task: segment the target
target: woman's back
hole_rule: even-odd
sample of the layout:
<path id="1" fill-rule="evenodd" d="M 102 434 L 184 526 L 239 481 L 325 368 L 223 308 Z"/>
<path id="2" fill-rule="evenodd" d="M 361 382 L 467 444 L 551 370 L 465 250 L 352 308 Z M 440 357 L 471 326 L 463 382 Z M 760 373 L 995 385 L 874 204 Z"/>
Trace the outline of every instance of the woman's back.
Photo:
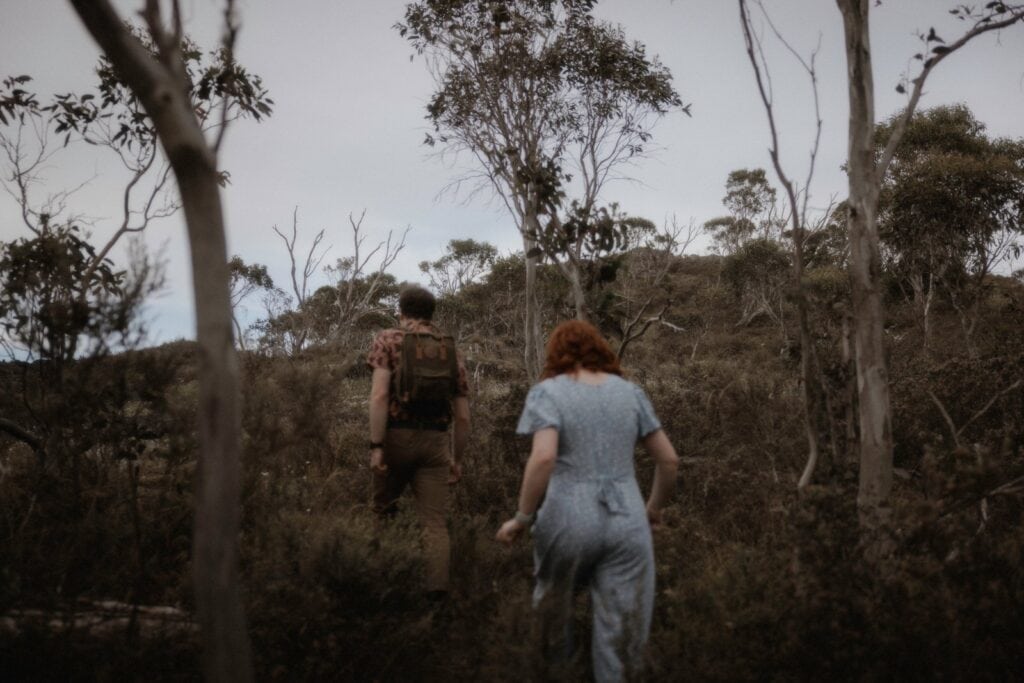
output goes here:
<path id="1" fill-rule="evenodd" d="M 534 387 L 528 396 L 517 431 L 521 433 L 532 433 L 546 427 L 554 427 L 558 432 L 558 455 L 554 475 L 584 480 L 630 477 L 634 475 L 634 448 L 638 439 L 660 427 L 647 397 L 639 387 L 615 375 L 606 374 L 599 384 L 588 383 L 563 374 L 544 381 Z"/>
<path id="2" fill-rule="evenodd" d="M 573 654 L 571 630 L 575 590 L 590 586 L 593 612 L 592 649 L 594 678 L 600 682 L 636 677 L 641 668 L 643 646 L 649 634 L 654 595 L 654 563 L 651 526 L 660 522 L 661 511 L 674 488 L 678 459 L 642 389 L 620 377 L 622 371 L 618 358 L 596 328 L 581 320 L 571 320 L 557 326 L 546 344 L 545 380 L 531 389 L 516 432 L 533 435 L 531 452 L 525 468 L 516 515 L 501 526 L 495 538 L 509 544 L 534 520 L 535 606 L 543 606 L 545 657 L 550 662 L 565 661 Z M 634 446 L 641 437 L 656 464 L 651 496 L 645 505 L 634 472 Z"/>
<path id="3" fill-rule="evenodd" d="M 546 427 L 558 430 L 558 453 L 545 500 L 537 514 L 534 536 L 542 546 L 544 539 L 555 539 L 567 551 L 588 563 L 623 540 L 635 541 L 634 532 L 641 531 L 641 537 L 649 537 L 645 507 L 635 476 L 634 451 L 637 439 L 661 427 L 643 390 L 616 375 L 606 374 L 601 384 L 591 384 L 563 374 L 541 382 L 529 393 L 517 431 L 530 434 Z"/>
<path id="4" fill-rule="evenodd" d="M 558 450 L 553 471 L 533 529 L 536 576 L 534 605 L 551 600 L 563 618 L 571 612 L 571 596 L 578 589 L 589 584 L 594 597 L 595 625 L 592 644 L 595 676 L 599 681 L 623 679 L 623 661 L 618 652 L 626 629 L 631 629 L 626 662 L 639 662 L 639 648 L 647 638 L 653 601 L 654 571 L 652 540 L 644 502 L 635 478 L 634 448 L 638 439 L 661 428 L 642 389 L 616 375 L 606 374 L 601 384 L 591 384 L 563 374 L 537 384 L 528 396 L 517 431 L 530 434 L 549 427 L 558 430 Z M 566 634 L 556 640 L 563 659 L 572 652 L 568 620 L 562 624 Z"/>

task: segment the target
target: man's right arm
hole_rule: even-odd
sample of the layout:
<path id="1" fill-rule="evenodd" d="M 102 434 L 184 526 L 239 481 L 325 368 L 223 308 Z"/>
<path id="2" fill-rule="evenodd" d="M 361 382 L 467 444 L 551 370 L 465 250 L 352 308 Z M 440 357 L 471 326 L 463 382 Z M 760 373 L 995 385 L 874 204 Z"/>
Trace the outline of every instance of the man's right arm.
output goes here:
<path id="1" fill-rule="evenodd" d="M 369 436 L 371 442 L 383 442 L 385 436 L 389 404 L 389 394 L 391 371 L 381 368 L 374 368 L 372 378 L 371 391 L 369 399 Z"/>
<path id="2" fill-rule="evenodd" d="M 375 368 L 373 371 L 371 389 L 369 400 L 369 439 L 371 443 L 383 443 L 385 438 L 389 405 L 389 390 L 391 371 L 381 368 Z M 387 469 L 382 448 L 370 449 L 370 465 L 372 469 L 380 474 L 384 474 Z"/>

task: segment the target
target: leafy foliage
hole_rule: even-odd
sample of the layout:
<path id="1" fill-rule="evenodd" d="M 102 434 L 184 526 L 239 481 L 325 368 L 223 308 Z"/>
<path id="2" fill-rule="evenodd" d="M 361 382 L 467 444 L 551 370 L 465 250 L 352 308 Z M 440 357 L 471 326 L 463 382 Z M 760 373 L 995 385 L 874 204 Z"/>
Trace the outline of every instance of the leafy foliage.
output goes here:
<path id="1" fill-rule="evenodd" d="M 1004 256 L 1021 253 L 1017 240 L 1024 230 L 1024 141 L 990 140 L 984 133 L 985 128 L 964 105 L 933 109 L 919 114 L 911 121 L 883 188 L 881 225 L 883 238 L 892 251 L 892 268 L 908 274 L 925 268 L 941 276 L 983 276 Z M 890 124 L 882 124 L 877 139 L 879 146 L 885 145 Z"/>
<path id="2" fill-rule="evenodd" d="M 0 91 L 0 125 L 5 126 L 10 124 L 12 118 L 24 121 L 24 116 L 38 111 L 40 105 L 35 95 L 21 87 L 33 80 L 27 74 L 14 77 L 8 77 L 3 79 Z"/>
<path id="3" fill-rule="evenodd" d="M 879 223 L 889 274 L 916 304 L 926 329 L 928 311 L 932 300 L 938 292 L 958 310 L 967 343 L 971 344 L 977 318 L 977 305 L 988 286 L 987 276 L 1000 264 L 1021 255 L 1021 238 L 1024 233 L 1024 140 L 989 139 L 984 127 L 963 104 L 921 112 L 910 121 L 881 191 Z M 883 149 L 894 121 L 879 126 L 877 143 Z"/>
<path id="4" fill-rule="evenodd" d="M 714 239 L 716 252 L 725 255 L 735 253 L 748 241 L 758 236 L 764 239 L 777 238 L 785 221 L 777 215 L 776 202 L 776 191 L 768 182 L 764 169 L 738 169 L 730 172 L 726 182 L 726 194 L 722 201 L 730 215 L 709 220 L 705 225 Z"/>
<path id="5" fill-rule="evenodd" d="M 106 259 L 95 268 L 90 268 L 96 251 L 83 237 L 77 225 L 47 226 L 39 236 L 19 239 L 0 246 L 0 319 L 9 344 L 21 350 L 27 357 L 56 362 L 70 361 L 78 354 L 82 343 L 92 344 L 91 354 L 108 349 L 115 338 L 126 340 L 131 330 L 133 316 L 151 283 L 130 279 L 126 271 L 114 269 L 113 263 Z"/>
<path id="6" fill-rule="evenodd" d="M 130 151 L 138 147 L 156 147 L 156 131 L 135 94 L 124 81 L 106 56 L 101 56 L 96 72 L 99 80 L 96 92 L 58 94 L 52 103 L 40 108 L 51 116 L 55 133 L 65 133 L 65 143 L 75 132 L 87 140 L 101 140 L 117 149 L 124 148 Z M 191 84 L 190 96 L 197 119 L 204 128 L 218 127 L 226 120 L 242 117 L 259 121 L 271 115 L 274 103 L 259 76 L 251 73 L 237 62 L 230 51 L 222 47 L 205 55 L 198 45 L 186 36 L 182 41 L 181 50 L 187 82 Z M 156 49 L 147 33 L 133 28 L 133 34 L 156 57 Z"/>
<path id="7" fill-rule="evenodd" d="M 442 296 L 451 296 L 467 285 L 477 280 L 489 270 L 497 258 L 497 249 L 487 242 L 478 242 L 472 239 L 453 239 L 447 244 L 445 252 L 440 258 L 434 261 L 421 261 L 418 268 L 429 277 L 431 286 Z"/>
<path id="8" fill-rule="evenodd" d="M 893 377 L 898 476 L 894 505 L 899 547 L 879 574 L 865 560 L 856 521 L 853 467 L 840 459 L 801 496 L 794 489 L 804 458 L 798 373 L 779 353 L 772 331 L 757 325 L 736 329 L 740 302 L 716 289 L 721 256 L 675 258 L 663 288 L 673 297 L 671 320 L 703 319 L 704 333 L 656 328 L 634 348 L 628 370 L 648 391 L 665 428 L 685 460 L 680 492 L 656 541 L 658 597 L 649 653 L 650 676 L 660 679 L 736 680 L 773 670 L 794 678 L 907 676 L 996 677 L 1019 661 L 1024 625 L 1010 606 L 1024 595 L 1018 571 L 1021 555 L 1021 497 L 1010 484 L 1021 476 L 1021 389 L 1004 393 L 978 418 L 971 418 L 1021 374 L 1020 315 L 1008 306 L 985 308 L 987 361 L 970 360 L 956 343 L 939 346 L 949 357 L 929 359 L 920 353 L 919 334 L 895 311 Z M 492 542 L 494 526 L 515 500 L 526 444 L 513 429 L 528 387 L 519 356 L 523 255 L 499 258 L 486 276 L 441 300 L 457 326 L 472 382 L 474 426 L 463 481 L 453 488 L 452 528 L 454 591 L 448 606 L 438 609 L 422 596 L 423 571 L 414 518 L 405 510 L 395 526 L 378 531 L 366 506 L 365 401 L 369 386 L 363 355 L 370 333 L 347 348 L 313 346 L 295 359 L 243 354 L 245 455 L 243 569 L 259 676 L 307 679 L 386 677 L 503 681 L 537 666 L 529 593 L 531 560 L 528 544 L 507 550 Z M 191 344 L 179 344 L 106 359 L 103 377 L 123 376 L 130 407 L 111 401 L 104 441 L 90 451 L 89 495 L 75 508 L 67 481 L 51 480 L 20 532 L 0 548 L 0 598 L 5 606 L 66 605 L 62 598 L 107 596 L 132 584 L 141 604 L 188 604 L 190 473 L 195 454 L 196 360 Z M 37 651 L 33 671 L 65 672 L 72 642 L 82 662 L 103 651 L 107 667 L 146 672 L 154 660 L 137 660 L 152 641 L 121 647 L 123 630 L 112 637 L 89 639 L 79 632 L 18 637 L 0 659 Z M 11 468 L 0 482 L 4 528 L 19 529 L 38 485 L 24 457 L 2 440 Z M 564 280 L 547 265 L 540 272 L 546 326 L 565 316 Z M 136 565 L 129 473 L 130 463 L 139 465 L 141 563 Z M 944 419 L 926 396 L 930 389 L 943 404 L 971 447 L 956 449 Z M 826 299 L 843 277 L 821 270 L 811 288 Z M 164 636 L 162 649 L 193 657 L 187 637 Z M 77 397 L 80 417 L 98 400 L 95 392 Z M 643 488 L 650 481 L 650 464 L 641 455 L 637 467 Z M 936 334 L 952 336 L 948 310 Z"/>
<path id="9" fill-rule="evenodd" d="M 575 291 L 577 315 L 585 315 L 584 295 L 579 290 L 585 240 L 599 243 L 613 238 L 598 207 L 600 195 L 613 170 L 646 151 L 653 123 L 673 108 L 689 112 L 672 86 L 670 72 L 639 43 L 628 41 L 620 28 L 593 18 L 593 2 L 525 0 L 499 4 L 464 0 L 420 2 L 408 4 L 404 22 L 395 26 L 430 63 L 438 85 L 427 106 L 427 117 L 434 129 L 425 143 L 471 153 L 481 167 L 486 182 L 500 194 L 517 221 L 528 251 L 537 241 L 548 258 L 559 260 L 561 271 Z M 539 216 L 548 216 L 548 225 L 542 225 Z M 540 254 L 527 252 L 530 262 Z"/>

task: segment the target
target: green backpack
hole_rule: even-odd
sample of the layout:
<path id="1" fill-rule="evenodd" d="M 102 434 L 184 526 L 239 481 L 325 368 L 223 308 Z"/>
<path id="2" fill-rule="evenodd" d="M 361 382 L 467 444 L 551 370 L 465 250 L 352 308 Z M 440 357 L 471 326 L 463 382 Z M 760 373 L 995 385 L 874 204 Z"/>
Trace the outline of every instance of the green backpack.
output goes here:
<path id="1" fill-rule="evenodd" d="M 424 333 L 406 332 L 403 339 L 399 365 L 393 379 L 393 393 L 408 413 L 415 418 L 450 418 L 451 401 L 457 393 L 458 383 L 458 366 L 454 341 L 451 336 L 428 332 Z"/>

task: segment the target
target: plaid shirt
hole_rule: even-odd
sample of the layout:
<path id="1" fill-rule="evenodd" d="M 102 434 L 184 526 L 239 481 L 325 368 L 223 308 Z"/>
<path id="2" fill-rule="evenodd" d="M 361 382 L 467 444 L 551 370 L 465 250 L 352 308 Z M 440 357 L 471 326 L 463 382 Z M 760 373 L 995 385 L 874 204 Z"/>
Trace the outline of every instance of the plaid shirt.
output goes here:
<path id="1" fill-rule="evenodd" d="M 397 328 L 386 329 L 378 333 L 373 341 L 367 359 L 367 363 L 371 369 L 385 369 L 394 374 L 400 362 L 402 343 L 406 332 L 425 332 L 440 333 L 430 322 L 411 320 L 403 323 Z M 469 395 L 468 378 L 462 356 L 457 351 L 457 361 L 458 371 L 456 396 L 464 397 Z M 419 419 L 409 415 L 403 408 L 397 397 L 391 396 L 389 400 L 389 421 L 399 421 Z M 437 419 L 440 424 L 450 424 L 450 417 Z"/>

